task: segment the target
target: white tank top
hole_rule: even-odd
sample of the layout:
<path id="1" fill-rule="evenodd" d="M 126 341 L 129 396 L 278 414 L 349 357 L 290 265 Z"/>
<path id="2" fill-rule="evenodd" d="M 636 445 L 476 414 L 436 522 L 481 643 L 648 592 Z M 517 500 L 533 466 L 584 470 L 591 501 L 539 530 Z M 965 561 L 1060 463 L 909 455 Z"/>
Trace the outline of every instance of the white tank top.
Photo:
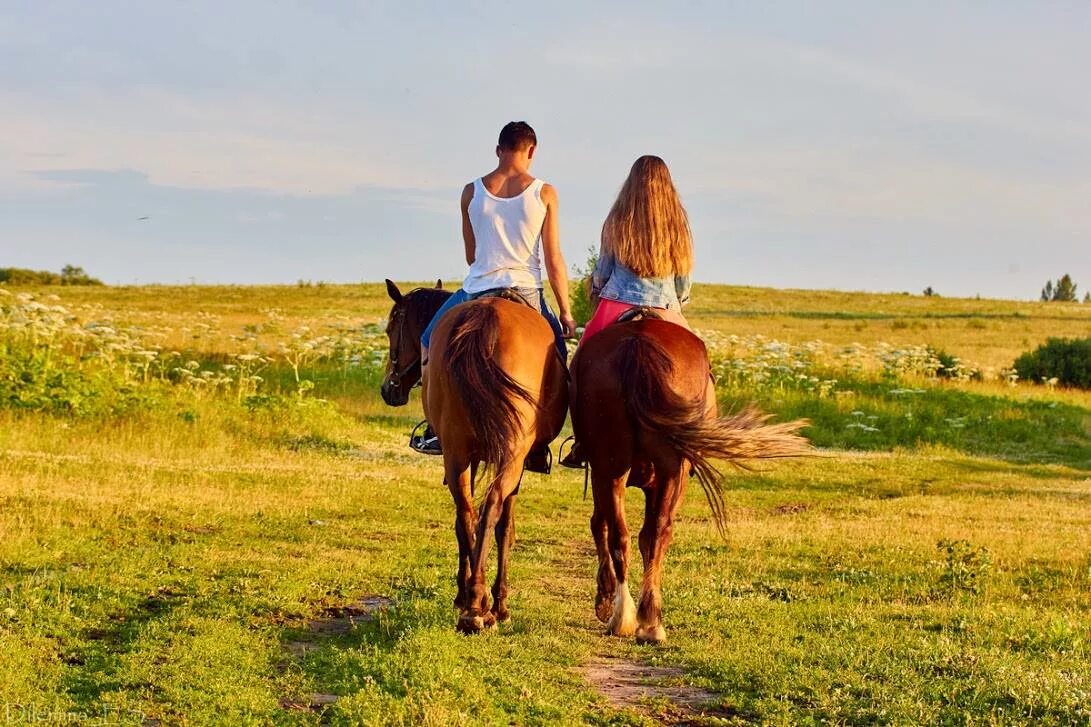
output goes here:
<path id="1" fill-rule="evenodd" d="M 474 183 L 473 195 L 467 212 L 475 237 L 475 259 L 464 281 L 463 290 L 472 294 L 495 288 L 508 287 L 542 288 L 542 280 L 539 250 L 541 233 L 546 213 L 546 206 L 541 198 L 542 180 L 536 179 L 519 195 L 509 198 L 501 198 L 490 194 L 479 177 Z"/>

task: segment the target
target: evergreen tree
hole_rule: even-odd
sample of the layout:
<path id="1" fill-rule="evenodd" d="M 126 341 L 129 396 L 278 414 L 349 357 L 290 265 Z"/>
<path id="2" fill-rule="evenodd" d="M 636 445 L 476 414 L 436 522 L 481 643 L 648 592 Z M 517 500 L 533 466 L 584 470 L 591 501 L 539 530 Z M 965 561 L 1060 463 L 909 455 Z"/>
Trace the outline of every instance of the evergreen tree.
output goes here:
<path id="1" fill-rule="evenodd" d="M 1077 295 L 1077 287 L 1068 274 L 1064 274 L 1054 285 L 1054 296 L 1052 300 L 1062 302 L 1075 302 L 1078 300 Z"/>
<path id="2" fill-rule="evenodd" d="M 1069 274 L 1065 274 L 1056 281 L 1048 281 L 1042 290 L 1041 295 L 1041 301 L 1070 302 L 1075 302 L 1079 300 L 1077 296 L 1077 286 L 1074 282 Z"/>

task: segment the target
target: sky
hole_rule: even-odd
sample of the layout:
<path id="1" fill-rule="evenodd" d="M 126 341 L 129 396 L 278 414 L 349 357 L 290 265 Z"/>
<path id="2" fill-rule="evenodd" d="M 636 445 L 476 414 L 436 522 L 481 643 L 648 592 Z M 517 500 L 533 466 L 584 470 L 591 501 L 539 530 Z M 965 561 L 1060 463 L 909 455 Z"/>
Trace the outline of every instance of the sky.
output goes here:
<path id="1" fill-rule="evenodd" d="M 698 281 L 800 288 L 919 292 L 928 285 L 944 295 L 1035 298 L 1045 281 L 1069 272 L 1084 291 L 1091 290 L 1091 2 L 884 2 L 454 3 L 234 0 L 226 2 L 0 0 L 0 265 L 55 270 L 72 263 L 111 283 L 356 281 L 458 279 L 465 273 L 457 202 L 463 184 L 493 169 L 496 135 L 505 121 L 524 118 L 536 128 L 540 143 L 532 171 L 559 190 L 562 247 L 569 264 L 582 263 L 634 158 L 650 152 L 666 159 L 692 222 Z"/>

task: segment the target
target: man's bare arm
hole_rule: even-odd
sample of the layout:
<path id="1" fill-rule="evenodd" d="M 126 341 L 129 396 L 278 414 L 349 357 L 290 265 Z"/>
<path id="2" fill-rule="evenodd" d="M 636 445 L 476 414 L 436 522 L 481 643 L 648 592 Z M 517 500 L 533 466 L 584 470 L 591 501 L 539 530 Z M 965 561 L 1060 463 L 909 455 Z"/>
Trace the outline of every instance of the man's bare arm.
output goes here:
<path id="1" fill-rule="evenodd" d="M 559 317 L 566 336 L 570 337 L 575 335 L 575 323 L 572 317 L 569 296 L 569 288 L 566 264 L 560 247 L 558 197 L 555 189 L 550 184 L 544 184 L 541 191 L 541 198 L 547 209 L 542 231 L 542 246 L 544 262 L 547 274 L 559 308 Z"/>
<path id="2" fill-rule="evenodd" d="M 476 243 L 474 233 L 470 222 L 468 210 L 474 191 L 474 185 L 471 183 L 465 186 L 462 192 L 461 199 L 462 227 L 462 233 L 465 249 L 465 257 L 468 265 L 472 265 L 476 257 Z"/>

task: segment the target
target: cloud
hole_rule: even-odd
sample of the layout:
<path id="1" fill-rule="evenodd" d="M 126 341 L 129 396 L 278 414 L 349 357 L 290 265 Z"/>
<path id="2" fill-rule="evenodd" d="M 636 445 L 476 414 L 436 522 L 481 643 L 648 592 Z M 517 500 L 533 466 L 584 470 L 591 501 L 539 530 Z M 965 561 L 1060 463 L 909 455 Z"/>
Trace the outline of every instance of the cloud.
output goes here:
<path id="1" fill-rule="evenodd" d="M 460 271 L 456 192 L 467 179 L 488 169 L 497 125 L 508 118 L 529 118 L 544 139 L 535 169 L 561 190 L 563 239 L 571 252 L 593 244 L 613 195 L 635 155 L 654 152 L 666 157 L 691 210 L 705 279 L 774 281 L 797 274 L 793 284 L 854 285 L 862 270 L 875 285 L 898 286 L 932 273 L 942 255 L 953 282 L 973 287 L 993 258 L 1038 277 L 1039 271 L 1014 253 L 1022 249 L 1047 262 L 1086 258 L 1091 218 L 1091 107 L 1076 71 L 1091 62 L 1078 14 L 1042 5 L 968 10 L 854 3 L 762 5 L 561 6 L 545 16 L 492 12 L 477 4 L 420 16 L 401 4 L 336 5 L 319 13 L 289 5 L 119 5 L 107 1 L 92 8 L 28 6 L 0 29 L 0 229 L 6 239 L 35 239 L 42 254 L 82 242 L 110 267 L 162 277 L 187 267 L 182 250 L 204 255 L 219 250 L 224 279 L 291 279 L 291 260 L 310 277 L 334 277 L 358 264 L 410 271 L 423 261 Z M 157 263 L 167 253 L 179 255 L 169 267 Z M 150 224 L 130 222 L 151 212 Z"/>
<path id="2" fill-rule="evenodd" d="M 355 129 L 348 129 L 344 116 L 332 115 L 324 121 L 266 99 L 206 99 L 188 98 L 160 90 L 144 89 L 118 97 L 100 93 L 82 93 L 77 98 L 50 102 L 0 91 L 0 106 L 8 110 L 0 120 L 0 160 L 7 171 L 0 174 L 0 187 L 10 190 L 25 182 L 41 188 L 44 177 L 29 179 L 21 171 L 75 168 L 141 168 L 155 184 L 196 189 L 251 189 L 297 194 L 343 194 L 363 185 L 420 186 L 423 180 L 436 180 L 435 172 L 421 168 L 412 159 L 400 160 L 384 133 L 369 133 L 368 124 L 362 120 Z"/>
<path id="3" fill-rule="evenodd" d="M 340 195 L 290 195 L 251 190 L 205 190 L 156 185 L 142 172 L 127 170 L 72 169 L 37 172 L 30 176 L 64 186 L 51 194 L 27 193 L 12 199 L 9 212 L 0 216 L 0 239 L 23 242 L 6 251 L 6 264 L 36 267 L 62 265 L 73 260 L 110 281 L 183 281 L 191 278 L 223 282 L 289 282 L 296 279 L 359 280 L 392 275 L 402 279 L 446 275 L 463 267 L 457 206 L 458 188 L 438 191 L 365 186 Z"/>

